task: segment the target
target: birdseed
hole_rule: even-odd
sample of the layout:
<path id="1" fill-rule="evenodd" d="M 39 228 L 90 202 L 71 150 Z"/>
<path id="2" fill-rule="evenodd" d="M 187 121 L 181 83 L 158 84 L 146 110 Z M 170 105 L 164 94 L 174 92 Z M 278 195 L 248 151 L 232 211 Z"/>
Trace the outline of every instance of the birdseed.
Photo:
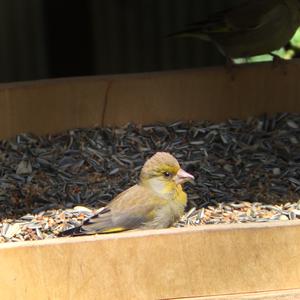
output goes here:
<path id="1" fill-rule="evenodd" d="M 231 119 L 223 123 L 201 122 L 178 122 L 170 124 L 136 125 L 130 124 L 116 128 L 95 128 L 75 129 L 59 134 L 43 136 L 35 136 L 31 134 L 20 134 L 13 139 L 0 141 L 0 242 L 55 238 L 60 231 L 79 225 L 85 219 L 93 214 L 96 208 L 102 207 L 116 195 L 137 182 L 139 173 L 146 159 L 158 151 L 167 151 L 174 155 L 179 161 L 182 167 L 196 177 L 194 184 L 187 184 L 185 189 L 189 196 L 189 206 L 186 214 L 175 226 L 227 223 L 264 222 L 279 220 L 292 220 L 300 218 L 300 145 L 299 140 L 300 126 L 300 115 L 283 113 L 269 117 L 265 115 L 245 120 Z"/>

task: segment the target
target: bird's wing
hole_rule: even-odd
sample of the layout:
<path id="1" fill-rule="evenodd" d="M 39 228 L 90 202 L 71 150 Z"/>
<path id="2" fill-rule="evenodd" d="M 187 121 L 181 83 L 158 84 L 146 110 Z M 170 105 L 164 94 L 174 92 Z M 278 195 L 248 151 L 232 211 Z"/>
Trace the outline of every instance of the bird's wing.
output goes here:
<path id="1" fill-rule="evenodd" d="M 259 28 L 265 24 L 277 18 L 282 18 L 282 14 L 287 11 L 287 6 L 283 0 L 250 0 L 238 6 L 234 7 L 215 14 L 209 17 L 208 19 L 201 22 L 190 24 L 190 30 L 193 31 L 199 30 L 207 34 L 226 32 L 233 32 L 249 30 L 254 30 Z"/>
<path id="2" fill-rule="evenodd" d="M 149 189 L 136 185 L 121 193 L 115 198 L 101 211 L 84 222 L 81 226 L 76 229 L 66 231 L 67 234 L 60 234 L 63 235 L 76 235 L 100 233 L 107 233 L 118 232 L 141 227 L 144 223 L 153 219 L 154 217 L 154 209 L 164 204 L 167 201 L 154 195 Z"/>

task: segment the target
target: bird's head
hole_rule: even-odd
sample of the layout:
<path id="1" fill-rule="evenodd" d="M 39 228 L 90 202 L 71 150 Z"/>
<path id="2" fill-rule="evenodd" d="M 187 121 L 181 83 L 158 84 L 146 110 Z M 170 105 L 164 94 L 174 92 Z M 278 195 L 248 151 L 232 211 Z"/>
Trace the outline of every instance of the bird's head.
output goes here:
<path id="1" fill-rule="evenodd" d="M 185 182 L 194 180 L 194 176 L 181 169 L 179 164 L 175 157 L 168 153 L 164 152 L 158 152 L 147 160 L 142 169 L 140 176 L 140 184 L 151 187 L 154 191 L 160 194 L 169 194 L 174 192 L 178 186 Z"/>

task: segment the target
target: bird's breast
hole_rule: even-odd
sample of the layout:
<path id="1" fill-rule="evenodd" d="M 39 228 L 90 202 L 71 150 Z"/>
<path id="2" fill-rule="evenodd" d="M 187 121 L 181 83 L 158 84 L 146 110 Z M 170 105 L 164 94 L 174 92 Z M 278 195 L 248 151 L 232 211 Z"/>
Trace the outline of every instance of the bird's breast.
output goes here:
<path id="1" fill-rule="evenodd" d="M 163 205 L 161 205 L 154 210 L 151 215 L 151 220 L 145 223 L 145 228 L 165 228 L 169 227 L 177 221 L 178 221 L 180 217 L 184 214 L 184 210 L 187 202 L 187 197 L 186 193 L 182 190 L 181 186 L 177 186 L 171 198 L 163 202 Z"/>
<path id="2" fill-rule="evenodd" d="M 158 229 L 159 228 L 167 228 L 174 224 L 183 215 L 184 211 L 184 206 L 180 204 L 177 202 L 169 202 L 168 204 L 161 207 L 156 210 L 153 215 L 153 220 L 149 221 L 144 224 L 144 228 Z"/>

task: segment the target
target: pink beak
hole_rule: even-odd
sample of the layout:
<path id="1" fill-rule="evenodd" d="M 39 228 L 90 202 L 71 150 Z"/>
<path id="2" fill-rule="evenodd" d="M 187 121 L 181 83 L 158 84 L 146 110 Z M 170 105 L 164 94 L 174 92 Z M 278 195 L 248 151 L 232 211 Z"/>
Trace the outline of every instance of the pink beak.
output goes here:
<path id="1" fill-rule="evenodd" d="M 195 179 L 193 175 L 190 174 L 182 169 L 179 169 L 179 170 L 176 175 L 174 179 L 176 184 L 181 184 L 186 182 L 187 181 L 191 181 Z"/>

